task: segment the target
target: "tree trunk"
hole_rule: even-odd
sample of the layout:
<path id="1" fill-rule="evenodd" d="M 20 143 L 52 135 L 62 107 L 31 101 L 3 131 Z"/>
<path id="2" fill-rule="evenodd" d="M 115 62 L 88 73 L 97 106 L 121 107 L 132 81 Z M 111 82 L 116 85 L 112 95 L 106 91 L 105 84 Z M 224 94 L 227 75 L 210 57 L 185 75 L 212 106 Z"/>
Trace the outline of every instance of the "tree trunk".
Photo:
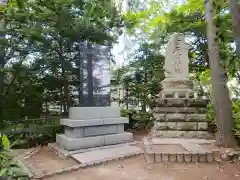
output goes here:
<path id="1" fill-rule="evenodd" d="M 236 2 L 239 0 L 229 0 L 229 5 L 230 11 L 232 15 L 233 30 L 235 42 L 236 44 L 236 52 L 239 57 L 240 53 L 240 2 Z"/>
<path id="2" fill-rule="evenodd" d="M 87 45 L 87 75 L 88 73 L 87 80 L 88 95 L 87 102 L 87 106 L 92 106 L 94 105 L 93 94 L 93 62 L 92 47 L 91 43 L 88 42 Z"/>
<path id="3" fill-rule="evenodd" d="M 217 140 L 217 145 L 227 147 L 234 147 L 236 144 L 232 129 L 233 129 L 234 123 L 232 112 L 232 103 L 229 96 L 229 91 L 227 85 L 228 80 L 227 75 L 224 70 L 220 63 L 219 47 L 216 41 L 217 38 L 216 33 L 216 27 L 215 23 L 214 18 L 216 14 L 215 7 L 213 9 L 213 4 L 212 0 L 205 0 L 205 9 L 207 25 L 208 49 L 209 58 L 211 73 L 213 103 L 216 116 L 216 122 L 218 131 L 216 136 Z"/>

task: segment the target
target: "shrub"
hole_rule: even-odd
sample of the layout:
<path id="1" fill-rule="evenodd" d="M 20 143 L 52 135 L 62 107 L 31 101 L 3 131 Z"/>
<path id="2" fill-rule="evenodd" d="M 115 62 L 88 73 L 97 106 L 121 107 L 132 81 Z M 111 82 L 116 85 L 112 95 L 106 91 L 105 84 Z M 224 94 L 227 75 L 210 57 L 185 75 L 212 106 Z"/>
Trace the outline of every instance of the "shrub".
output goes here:
<path id="1" fill-rule="evenodd" d="M 28 174 L 24 172 L 23 167 L 22 168 L 18 161 L 15 160 L 11 154 L 10 145 L 9 141 L 6 135 L 2 135 L 1 138 L 1 142 L 0 159 L 0 178 L 7 180 L 27 180 L 29 179 Z"/>
<path id="2" fill-rule="evenodd" d="M 153 123 L 153 119 L 151 113 L 138 111 L 131 109 L 121 109 L 121 116 L 124 117 L 128 117 L 129 119 L 129 124 L 126 124 L 125 126 L 125 130 L 130 129 L 142 129 L 140 128 L 150 129 Z"/>
<path id="3" fill-rule="evenodd" d="M 236 137 L 239 138 L 240 138 L 240 100 L 233 100 L 232 103 L 232 109 L 234 120 L 235 125 L 234 130 L 233 128 Z M 213 107 L 212 103 L 211 105 L 210 103 L 208 106 L 208 118 L 210 121 L 210 130 L 214 132 L 216 131 L 216 127 L 215 114 Z"/>
<path id="4" fill-rule="evenodd" d="M 233 113 L 235 121 L 235 129 L 234 127 L 235 134 L 239 139 L 240 137 L 240 100 L 237 100 L 233 101 Z"/>

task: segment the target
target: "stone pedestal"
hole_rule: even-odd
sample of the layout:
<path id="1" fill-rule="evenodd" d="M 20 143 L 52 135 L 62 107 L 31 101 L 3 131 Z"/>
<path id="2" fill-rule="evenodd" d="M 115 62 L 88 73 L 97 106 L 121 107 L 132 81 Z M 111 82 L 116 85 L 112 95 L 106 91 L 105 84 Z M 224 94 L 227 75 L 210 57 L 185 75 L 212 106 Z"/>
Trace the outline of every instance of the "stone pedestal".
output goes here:
<path id="1" fill-rule="evenodd" d="M 155 106 L 153 110 L 153 114 L 156 120 L 153 129 L 153 136 L 158 137 L 169 137 L 173 138 L 177 137 L 194 138 L 206 138 L 211 137 L 207 131 L 208 127 L 207 116 L 206 117 L 207 110 L 206 106 L 209 101 L 200 97 L 192 90 L 193 84 L 190 80 L 186 79 L 171 78 L 167 78 L 161 82 L 163 89 L 158 95 L 154 102 Z"/>
<path id="2" fill-rule="evenodd" d="M 64 126 L 64 134 L 58 135 L 56 137 L 56 142 L 58 145 L 66 150 L 70 151 L 101 146 L 110 145 L 128 142 L 132 141 L 133 137 L 132 133 L 124 132 L 124 124 L 129 122 L 127 118 L 120 117 L 120 112 L 119 108 L 111 107 L 72 107 L 69 112 L 69 119 L 61 119 L 60 123 Z"/>

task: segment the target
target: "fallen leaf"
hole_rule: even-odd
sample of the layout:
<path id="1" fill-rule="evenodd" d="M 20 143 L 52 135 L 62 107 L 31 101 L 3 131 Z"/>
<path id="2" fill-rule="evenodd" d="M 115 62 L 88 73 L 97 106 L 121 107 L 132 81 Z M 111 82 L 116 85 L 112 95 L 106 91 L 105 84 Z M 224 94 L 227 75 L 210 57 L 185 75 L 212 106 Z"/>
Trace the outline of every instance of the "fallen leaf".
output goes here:
<path id="1" fill-rule="evenodd" d="M 118 167 L 119 168 L 124 168 L 124 166 L 120 164 Z"/>

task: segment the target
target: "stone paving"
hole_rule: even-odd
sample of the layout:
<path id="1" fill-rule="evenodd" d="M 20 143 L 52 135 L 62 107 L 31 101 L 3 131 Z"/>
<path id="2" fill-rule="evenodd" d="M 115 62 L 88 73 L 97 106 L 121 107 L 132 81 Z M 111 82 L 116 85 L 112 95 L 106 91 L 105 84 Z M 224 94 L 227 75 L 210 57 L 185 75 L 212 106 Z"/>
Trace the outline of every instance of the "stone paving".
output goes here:
<path id="1" fill-rule="evenodd" d="M 77 151 L 72 152 L 66 156 L 59 156 L 59 154 L 54 152 L 53 146 L 41 148 L 33 153 L 25 153 L 18 158 L 29 171 L 29 177 L 36 179 L 40 179 L 57 175 L 63 174 L 69 172 L 76 171 L 83 168 L 96 166 L 104 164 L 108 164 L 110 162 L 135 156 L 143 154 L 142 148 L 134 146 L 138 142 L 134 142 L 130 143 L 127 143 L 115 145 L 100 147 L 86 149 L 81 152 L 75 152 Z M 45 168 L 45 166 L 49 166 L 52 168 Z"/>
<path id="2" fill-rule="evenodd" d="M 25 153 L 21 159 L 24 165 L 28 168 L 31 173 L 30 177 L 34 179 L 45 179 L 45 178 L 69 173 L 80 169 L 84 169 L 87 167 L 92 167 L 101 165 L 101 167 L 105 167 L 106 164 L 112 164 L 113 162 L 122 164 L 120 160 L 131 157 L 136 157 L 131 159 L 138 159 L 144 156 L 136 156 L 144 153 L 146 162 L 145 161 L 145 166 L 158 164 L 161 165 L 167 164 L 190 163 L 209 162 L 220 161 L 220 154 L 218 150 L 214 151 L 215 147 L 214 140 L 194 139 L 154 138 L 145 138 L 143 143 L 136 141 L 132 143 L 128 143 L 116 145 L 86 149 L 81 152 L 74 152 L 74 154 L 68 154 L 68 157 L 62 158 L 55 154 L 51 148 L 41 148 L 34 150 L 27 150 L 31 153 Z M 187 164 L 183 164 L 183 166 L 187 166 Z M 148 146 L 152 147 L 150 150 Z"/>
<path id="3" fill-rule="evenodd" d="M 145 158 L 148 164 L 149 163 L 172 162 L 184 163 L 199 162 L 205 163 L 208 162 L 219 161 L 220 159 L 220 151 L 217 149 L 212 148 L 212 149 L 205 148 L 204 145 L 210 145 L 214 143 L 216 141 L 211 140 L 201 139 L 181 139 L 175 138 L 177 139 L 167 138 L 145 138 L 144 141 Z"/>
<path id="4" fill-rule="evenodd" d="M 52 143 L 48 144 L 48 148 L 53 151 L 56 152 L 57 155 L 62 158 L 65 159 L 69 157 L 74 154 L 82 153 L 92 151 L 105 149 L 117 147 L 128 145 L 135 145 L 141 142 L 132 141 L 134 142 L 132 142 L 119 144 L 113 145 L 103 146 L 91 148 L 75 150 L 71 151 L 66 150 L 62 148 L 56 143 Z"/>
<path id="5" fill-rule="evenodd" d="M 110 160 L 117 159 L 118 159 L 134 155 L 142 154 L 143 152 L 141 148 L 128 145 L 123 145 L 125 146 L 119 146 L 105 149 L 95 150 L 87 152 L 75 154 L 71 155 L 71 157 L 82 164 L 89 165 L 87 164 L 102 163 Z"/>

